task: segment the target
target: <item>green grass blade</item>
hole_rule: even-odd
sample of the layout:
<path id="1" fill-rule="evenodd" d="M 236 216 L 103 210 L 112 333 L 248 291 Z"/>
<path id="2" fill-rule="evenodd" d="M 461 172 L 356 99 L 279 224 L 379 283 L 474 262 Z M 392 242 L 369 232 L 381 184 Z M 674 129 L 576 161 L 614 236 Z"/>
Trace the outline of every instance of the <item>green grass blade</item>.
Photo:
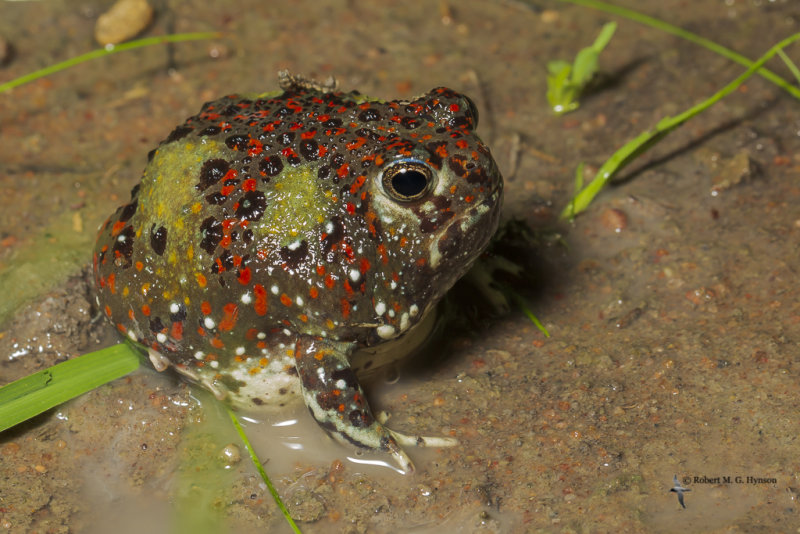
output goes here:
<path id="1" fill-rule="evenodd" d="M 800 83 L 800 70 L 797 66 L 785 53 L 782 49 L 778 50 L 778 54 L 787 66 L 792 74 L 794 76 L 798 83 Z"/>
<path id="2" fill-rule="evenodd" d="M 246 434 L 234 412 L 226 404 L 225 407 L 231 420 L 239 435 L 249 455 L 252 462 L 261 476 L 273 498 L 292 529 L 296 534 L 301 534 L 301 531 L 294 521 L 286 508 L 277 491 L 265 471 Z"/>
<path id="3" fill-rule="evenodd" d="M 704 47 L 724 57 L 750 68 L 754 64 L 750 59 L 703 37 L 668 23 L 633 10 L 613 5 L 597 0 L 559 0 L 561 1 L 595 9 L 626 18 L 655 28 L 679 37 Z M 800 99 L 800 90 L 773 72 L 765 68 L 758 68 L 758 74 L 791 94 L 796 98 Z"/>
<path id="4" fill-rule="evenodd" d="M 598 171 L 594 179 L 570 201 L 561 214 L 562 219 L 573 219 L 575 215 L 585 210 L 599 192 L 616 173 L 676 128 L 703 111 L 738 88 L 743 82 L 753 74 L 767 61 L 775 55 L 783 48 L 800 39 L 800 32 L 783 40 L 771 48 L 742 74 L 709 98 L 678 115 L 660 120 L 654 129 L 644 132 L 631 141 L 627 143 L 609 158 Z"/>
<path id="5" fill-rule="evenodd" d="M 90 60 L 128 50 L 166 43 L 175 43 L 184 41 L 212 39 L 222 37 L 222 32 L 193 32 L 146 38 L 98 49 L 41 69 L 7 82 L 0 84 L 0 93 L 4 92 L 19 86 Z"/>
<path id="6" fill-rule="evenodd" d="M 0 431 L 10 428 L 64 402 L 129 373 L 139 367 L 140 359 L 136 351 L 126 344 L 120 344 L 74 358 L 28 376 L 0 388 Z"/>

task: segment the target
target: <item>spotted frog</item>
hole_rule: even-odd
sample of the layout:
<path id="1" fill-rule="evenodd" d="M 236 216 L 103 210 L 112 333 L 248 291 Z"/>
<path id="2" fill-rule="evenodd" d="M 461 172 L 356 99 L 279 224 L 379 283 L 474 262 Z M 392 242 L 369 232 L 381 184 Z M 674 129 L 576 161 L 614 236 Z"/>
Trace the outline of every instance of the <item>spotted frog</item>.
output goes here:
<path id="1" fill-rule="evenodd" d="M 148 350 L 153 366 L 160 371 L 170 367 L 238 406 L 283 405 L 290 395 L 301 395 L 318 424 L 341 442 L 390 453 L 400 468 L 409 473 L 414 467 L 401 445 L 453 445 L 455 440 L 404 435 L 387 429 L 370 410 L 357 376 L 411 351 L 412 339 L 431 329 L 434 308 L 446 291 L 469 269 L 496 230 L 503 183 L 490 151 L 474 133 L 479 115 L 471 99 L 442 87 L 409 101 L 382 101 L 282 73 L 279 92 L 227 96 L 205 104 L 199 112 L 174 129 L 148 156 L 141 183 L 133 188 L 130 199 L 101 226 L 93 259 L 98 305 L 121 333 Z"/>

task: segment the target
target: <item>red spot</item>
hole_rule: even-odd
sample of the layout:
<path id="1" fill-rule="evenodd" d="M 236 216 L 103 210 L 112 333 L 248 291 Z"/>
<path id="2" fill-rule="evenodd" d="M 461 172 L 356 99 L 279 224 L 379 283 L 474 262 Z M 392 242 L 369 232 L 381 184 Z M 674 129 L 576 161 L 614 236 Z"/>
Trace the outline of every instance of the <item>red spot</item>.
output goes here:
<path id="1" fill-rule="evenodd" d="M 259 141 L 255 139 L 251 139 L 249 143 L 250 146 L 248 150 L 248 156 L 256 156 L 260 154 L 263 150 L 263 144 Z"/>
<path id="2" fill-rule="evenodd" d="M 380 256 L 382 264 L 387 264 L 388 262 L 388 257 L 385 245 L 381 243 L 377 246 L 377 250 Z"/>
<path id="3" fill-rule="evenodd" d="M 320 158 L 324 157 L 328 150 L 328 148 L 324 146 L 320 145 L 318 147 L 318 157 Z"/>
<path id="4" fill-rule="evenodd" d="M 312 139 L 316 134 L 316 130 L 307 130 L 301 134 L 301 139 L 307 140 L 308 139 Z"/>
<path id="5" fill-rule="evenodd" d="M 288 307 L 291 306 L 292 302 L 290 298 L 284 293 L 282 293 L 280 297 L 280 300 L 283 305 Z"/>
<path id="6" fill-rule="evenodd" d="M 248 340 L 255 340 L 259 332 L 259 330 L 255 328 L 252 328 L 248 329 L 244 337 Z"/>
<path id="7" fill-rule="evenodd" d="M 257 314 L 261 316 L 265 315 L 267 312 L 267 294 L 265 288 L 259 284 L 255 284 L 254 289 L 255 299 L 254 308 Z"/>
<path id="8" fill-rule="evenodd" d="M 344 280 L 343 285 L 343 286 L 346 291 L 348 295 L 352 295 L 353 291 L 353 290 L 348 280 Z"/>
<path id="9" fill-rule="evenodd" d="M 318 296 L 318 289 L 314 286 L 312 286 L 309 291 L 311 298 L 316 299 Z"/>
<path id="10" fill-rule="evenodd" d="M 318 116 L 318 121 L 321 122 L 325 122 L 329 120 L 331 115 L 325 114 L 323 115 Z"/>
<path id="11" fill-rule="evenodd" d="M 347 202 L 345 207 L 346 207 L 347 212 L 351 214 L 351 215 L 355 213 L 355 206 L 351 203 Z"/>
<path id="12" fill-rule="evenodd" d="M 149 316 L 151 311 L 149 306 L 145 304 L 146 305 L 142 305 L 141 310 L 144 316 Z"/>
<path id="13" fill-rule="evenodd" d="M 367 141 L 365 137 L 359 137 L 354 141 L 346 144 L 346 148 L 351 151 L 359 148 L 364 145 Z"/>
<path id="14" fill-rule="evenodd" d="M 204 315 L 210 315 L 212 311 L 211 304 L 207 301 L 203 301 L 201 304 L 201 310 Z"/>
<path id="15" fill-rule="evenodd" d="M 141 271 L 143 268 L 143 264 L 141 261 L 137 261 L 135 264 L 137 271 Z"/>
<path id="16" fill-rule="evenodd" d="M 335 279 L 332 275 L 328 274 L 325 278 L 325 286 L 332 290 L 335 285 Z"/>
<path id="17" fill-rule="evenodd" d="M 219 273 L 223 272 L 226 270 L 222 263 L 221 259 L 220 258 L 216 258 L 215 262 Z"/>
<path id="18" fill-rule="evenodd" d="M 357 177 L 352 185 L 351 184 L 350 191 L 350 195 L 355 194 L 358 189 L 362 187 L 366 180 L 366 175 L 362 175 Z"/>
<path id="19" fill-rule="evenodd" d="M 250 178 L 246 180 L 245 180 L 242 185 L 242 190 L 246 192 L 255 190 L 257 185 L 257 181 L 254 179 Z"/>
<path id="20" fill-rule="evenodd" d="M 349 171 L 349 164 L 345 163 L 344 162 L 337 170 L 337 174 L 339 178 L 344 178 L 348 175 Z"/>
<path id="21" fill-rule="evenodd" d="M 349 317 L 350 313 L 350 305 L 347 299 L 342 298 L 344 299 L 341 299 L 341 309 L 342 317 L 346 319 L 347 318 Z"/>
<path id="22" fill-rule="evenodd" d="M 107 304 L 104 309 L 105 313 L 108 317 L 110 317 L 112 313 L 110 308 Z"/>
<path id="23" fill-rule="evenodd" d="M 235 187 L 232 185 L 226 185 L 221 188 L 220 192 L 223 196 L 227 196 L 231 194 L 230 193 L 234 191 Z"/>
<path id="24" fill-rule="evenodd" d="M 111 294 L 115 294 L 116 290 L 115 285 L 115 273 L 110 273 L 107 279 L 107 283 L 110 290 Z"/>
<path id="25" fill-rule="evenodd" d="M 125 226 L 125 222 L 120 221 L 116 221 L 112 227 L 111 236 L 115 237 L 123 230 Z"/>
<path id="26" fill-rule="evenodd" d="M 183 337 L 183 321 L 177 321 L 172 323 L 171 331 L 170 334 L 173 339 L 180 341 Z"/>
<path id="27" fill-rule="evenodd" d="M 245 285 L 249 284 L 251 277 L 251 271 L 249 267 L 245 267 L 245 268 L 239 271 L 238 280 L 240 284 Z"/>
<path id="28" fill-rule="evenodd" d="M 467 148 L 468 146 L 468 142 L 465 140 L 461 139 L 457 141 L 456 140 L 456 144 L 457 148 L 462 149 L 462 150 Z"/>
<path id="29" fill-rule="evenodd" d="M 238 306 L 233 303 L 227 303 L 223 308 L 223 318 L 219 324 L 219 331 L 228 331 L 232 330 L 236 323 L 238 316 Z"/>
<path id="30" fill-rule="evenodd" d="M 224 344 L 220 339 L 218 336 L 213 338 L 210 343 L 213 347 L 218 348 L 224 348 Z"/>
<path id="31" fill-rule="evenodd" d="M 450 105 L 450 111 L 454 113 L 456 113 L 460 110 L 460 106 L 459 105 L 454 103 Z"/>
<path id="32" fill-rule="evenodd" d="M 362 274 L 366 273 L 370 268 L 370 263 L 367 258 L 361 258 L 359 266 L 359 269 Z"/>
<path id="33" fill-rule="evenodd" d="M 316 272 L 319 276 L 323 276 L 325 273 L 325 267 L 322 265 L 318 265 L 316 268 Z"/>

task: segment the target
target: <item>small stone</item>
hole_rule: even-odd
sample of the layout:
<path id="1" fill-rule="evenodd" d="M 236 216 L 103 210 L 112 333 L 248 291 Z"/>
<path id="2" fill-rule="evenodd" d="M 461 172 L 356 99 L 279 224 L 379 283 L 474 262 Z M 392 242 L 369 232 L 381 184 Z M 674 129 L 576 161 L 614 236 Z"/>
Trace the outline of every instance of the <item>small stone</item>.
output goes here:
<path id="1" fill-rule="evenodd" d="M 118 44 L 135 36 L 144 30 L 152 20 L 153 10 L 146 0 L 118 0 L 110 9 L 98 18 L 95 28 L 95 38 L 99 44 L 105 46 L 111 44 Z"/>
<path id="2" fill-rule="evenodd" d="M 614 208 L 608 208 L 601 215 L 601 222 L 606 228 L 618 233 L 628 227 L 628 219 L 626 214 L 622 210 Z"/>
<path id="3" fill-rule="evenodd" d="M 241 455 L 239 447 L 232 443 L 223 447 L 219 454 L 220 460 L 227 466 L 231 466 L 237 463 L 241 460 Z"/>
<path id="4" fill-rule="evenodd" d="M 712 187 L 711 192 L 714 197 L 723 191 L 750 179 L 755 173 L 755 165 L 747 150 L 742 150 L 730 159 L 722 163 L 720 170 L 712 179 Z"/>

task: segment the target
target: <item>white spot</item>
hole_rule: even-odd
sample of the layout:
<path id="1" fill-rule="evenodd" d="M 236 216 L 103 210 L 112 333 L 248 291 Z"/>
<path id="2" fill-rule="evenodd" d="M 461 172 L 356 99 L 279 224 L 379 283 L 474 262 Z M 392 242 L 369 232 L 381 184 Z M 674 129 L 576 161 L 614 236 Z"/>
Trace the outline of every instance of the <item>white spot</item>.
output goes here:
<path id="1" fill-rule="evenodd" d="M 333 223 L 331 222 L 333 221 L 327 221 L 325 228 L 325 232 L 328 234 L 330 234 L 334 232 L 335 228 Z"/>
<path id="2" fill-rule="evenodd" d="M 346 383 L 342 378 L 335 383 L 336 388 L 342 390 L 346 388 Z"/>
<path id="3" fill-rule="evenodd" d="M 393 290 L 397 288 L 397 284 L 393 279 L 390 284 L 390 288 Z"/>
<path id="4" fill-rule="evenodd" d="M 388 313 L 389 316 L 393 318 L 396 316 L 395 310 L 394 309 L 390 309 Z"/>
<path id="5" fill-rule="evenodd" d="M 289 336 L 291 336 L 291 331 L 288 329 L 284 329 L 283 331 L 284 335 Z"/>
<path id="6" fill-rule="evenodd" d="M 135 342 L 138 341 L 136 334 L 133 331 L 129 330 L 128 331 L 128 337 Z"/>
<path id="7" fill-rule="evenodd" d="M 194 355 L 195 359 L 199 360 L 203 360 L 205 355 L 204 354 L 202 351 L 196 351 Z"/>
<path id="8" fill-rule="evenodd" d="M 235 349 L 235 354 L 239 356 L 243 355 L 245 352 L 245 348 L 242 346 L 240 346 Z"/>
<path id="9" fill-rule="evenodd" d="M 412 304 L 409 309 L 409 312 L 411 317 L 415 317 L 418 315 L 419 311 L 419 309 L 417 305 L 416 304 Z"/>
<path id="10" fill-rule="evenodd" d="M 216 325 L 214 320 L 210 317 L 205 317 L 204 322 L 205 327 L 210 330 L 211 329 L 213 329 Z"/>
<path id="11" fill-rule="evenodd" d="M 409 321 L 409 314 L 406 312 L 404 312 L 401 317 L 400 322 L 400 329 L 401 331 L 405 331 L 410 326 Z"/>
<path id="12" fill-rule="evenodd" d="M 156 338 L 158 342 L 163 344 L 164 343 L 167 341 L 167 336 L 163 333 L 159 332 L 158 334 L 157 332 Z"/>
<path id="13" fill-rule="evenodd" d="M 301 244 L 301 240 L 296 240 L 288 245 L 288 249 L 293 251 L 299 248 Z"/>
<path id="14" fill-rule="evenodd" d="M 257 338 L 261 340 L 262 340 L 266 338 L 266 333 L 261 331 L 259 333 L 258 331 Z"/>
<path id="15" fill-rule="evenodd" d="M 125 242 L 126 240 L 126 236 L 123 234 L 122 234 L 118 236 L 117 240 L 120 242 Z"/>
<path id="16" fill-rule="evenodd" d="M 383 315 L 386 311 L 386 306 L 384 302 L 380 301 L 375 305 L 375 311 L 378 316 Z"/>
<path id="17" fill-rule="evenodd" d="M 180 311 L 180 307 L 178 303 L 174 302 L 170 304 L 170 311 L 172 314 L 176 314 Z"/>
<path id="18" fill-rule="evenodd" d="M 357 282 L 360 278 L 360 272 L 356 269 L 352 269 L 349 274 L 350 279 L 354 282 Z"/>
<path id="19" fill-rule="evenodd" d="M 297 296 L 296 301 L 297 306 L 303 306 L 304 302 L 302 298 L 299 296 Z"/>
<path id="20" fill-rule="evenodd" d="M 212 360 L 209 364 L 211 367 L 215 369 L 218 368 L 219 364 L 220 363 L 216 360 Z"/>
<path id="21" fill-rule="evenodd" d="M 279 289 L 277 285 L 273 285 L 270 289 L 271 291 L 274 295 L 278 295 L 279 291 Z"/>
<path id="22" fill-rule="evenodd" d="M 382 325 L 376 328 L 377 335 L 384 339 L 390 339 L 396 335 L 396 330 L 394 326 L 388 325 Z"/>
<path id="23" fill-rule="evenodd" d="M 241 302 L 246 305 L 250 304 L 252 302 L 252 298 L 250 294 L 248 293 L 244 293 L 241 297 Z"/>

